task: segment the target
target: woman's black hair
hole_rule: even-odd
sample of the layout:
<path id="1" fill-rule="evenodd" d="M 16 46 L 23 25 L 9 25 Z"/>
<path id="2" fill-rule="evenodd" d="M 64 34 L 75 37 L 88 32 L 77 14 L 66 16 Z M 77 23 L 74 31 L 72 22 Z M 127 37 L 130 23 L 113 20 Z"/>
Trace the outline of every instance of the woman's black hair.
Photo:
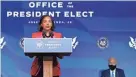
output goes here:
<path id="1" fill-rule="evenodd" d="M 55 28 L 54 23 L 54 22 L 51 16 L 47 15 L 43 15 L 40 20 L 39 22 L 38 31 L 40 31 L 40 33 L 43 29 L 43 27 L 41 25 L 42 22 L 45 17 L 50 17 L 52 22 L 51 32 L 52 30 L 53 32 Z"/>

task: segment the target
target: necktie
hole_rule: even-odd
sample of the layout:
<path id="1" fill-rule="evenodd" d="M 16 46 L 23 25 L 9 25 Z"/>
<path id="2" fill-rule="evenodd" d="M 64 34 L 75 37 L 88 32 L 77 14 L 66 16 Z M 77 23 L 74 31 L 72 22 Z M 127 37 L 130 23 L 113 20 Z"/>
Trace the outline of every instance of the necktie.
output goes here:
<path id="1" fill-rule="evenodd" d="M 112 71 L 111 77 L 114 77 L 114 72 Z"/>

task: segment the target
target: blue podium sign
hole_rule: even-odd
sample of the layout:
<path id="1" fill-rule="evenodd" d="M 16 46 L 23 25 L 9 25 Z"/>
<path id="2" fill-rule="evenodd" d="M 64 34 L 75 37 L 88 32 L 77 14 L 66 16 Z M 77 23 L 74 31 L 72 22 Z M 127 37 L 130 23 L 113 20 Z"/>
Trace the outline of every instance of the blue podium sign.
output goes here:
<path id="1" fill-rule="evenodd" d="M 24 38 L 24 52 L 27 53 L 72 53 L 72 38 Z"/>

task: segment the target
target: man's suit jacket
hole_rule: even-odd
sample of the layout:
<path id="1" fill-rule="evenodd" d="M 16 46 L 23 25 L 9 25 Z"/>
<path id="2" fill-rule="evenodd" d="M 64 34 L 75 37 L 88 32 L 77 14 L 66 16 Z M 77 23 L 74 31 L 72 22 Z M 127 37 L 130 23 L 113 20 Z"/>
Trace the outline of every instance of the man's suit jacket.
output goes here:
<path id="1" fill-rule="evenodd" d="M 58 55 L 54 57 L 53 58 L 53 76 L 60 76 L 60 65 L 57 59 L 57 57 L 61 58 L 64 56 L 62 55 Z M 40 58 L 36 57 L 33 62 L 32 64 L 31 71 L 31 75 L 33 76 L 37 76 L 37 75 L 39 72 L 41 68 L 41 67 L 38 63 L 39 59 Z M 36 32 L 32 34 L 32 38 L 43 38 L 42 33 L 43 32 Z M 53 32 L 53 38 L 62 38 L 62 34 L 61 33 Z"/>
<path id="2" fill-rule="evenodd" d="M 122 69 L 116 68 L 116 71 L 115 76 L 118 77 L 125 77 L 124 71 Z M 110 77 L 110 69 L 109 69 L 102 71 L 101 76 L 102 77 Z"/>

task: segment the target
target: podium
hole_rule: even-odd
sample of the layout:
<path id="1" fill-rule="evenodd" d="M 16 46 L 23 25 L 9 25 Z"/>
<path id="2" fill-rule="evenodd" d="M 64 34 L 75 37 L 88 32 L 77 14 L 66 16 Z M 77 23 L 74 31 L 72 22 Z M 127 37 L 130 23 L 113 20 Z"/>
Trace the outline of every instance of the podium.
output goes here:
<path id="1" fill-rule="evenodd" d="M 70 55 L 72 52 L 72 38 L 24 38 L 24 53 L 28 55 L 26 56 L 43 56 L 43 77 L 53 77 L 53 56 L 57 55 L 55 54 L 60 54 L 64 56 L 70 56 Z"/>

